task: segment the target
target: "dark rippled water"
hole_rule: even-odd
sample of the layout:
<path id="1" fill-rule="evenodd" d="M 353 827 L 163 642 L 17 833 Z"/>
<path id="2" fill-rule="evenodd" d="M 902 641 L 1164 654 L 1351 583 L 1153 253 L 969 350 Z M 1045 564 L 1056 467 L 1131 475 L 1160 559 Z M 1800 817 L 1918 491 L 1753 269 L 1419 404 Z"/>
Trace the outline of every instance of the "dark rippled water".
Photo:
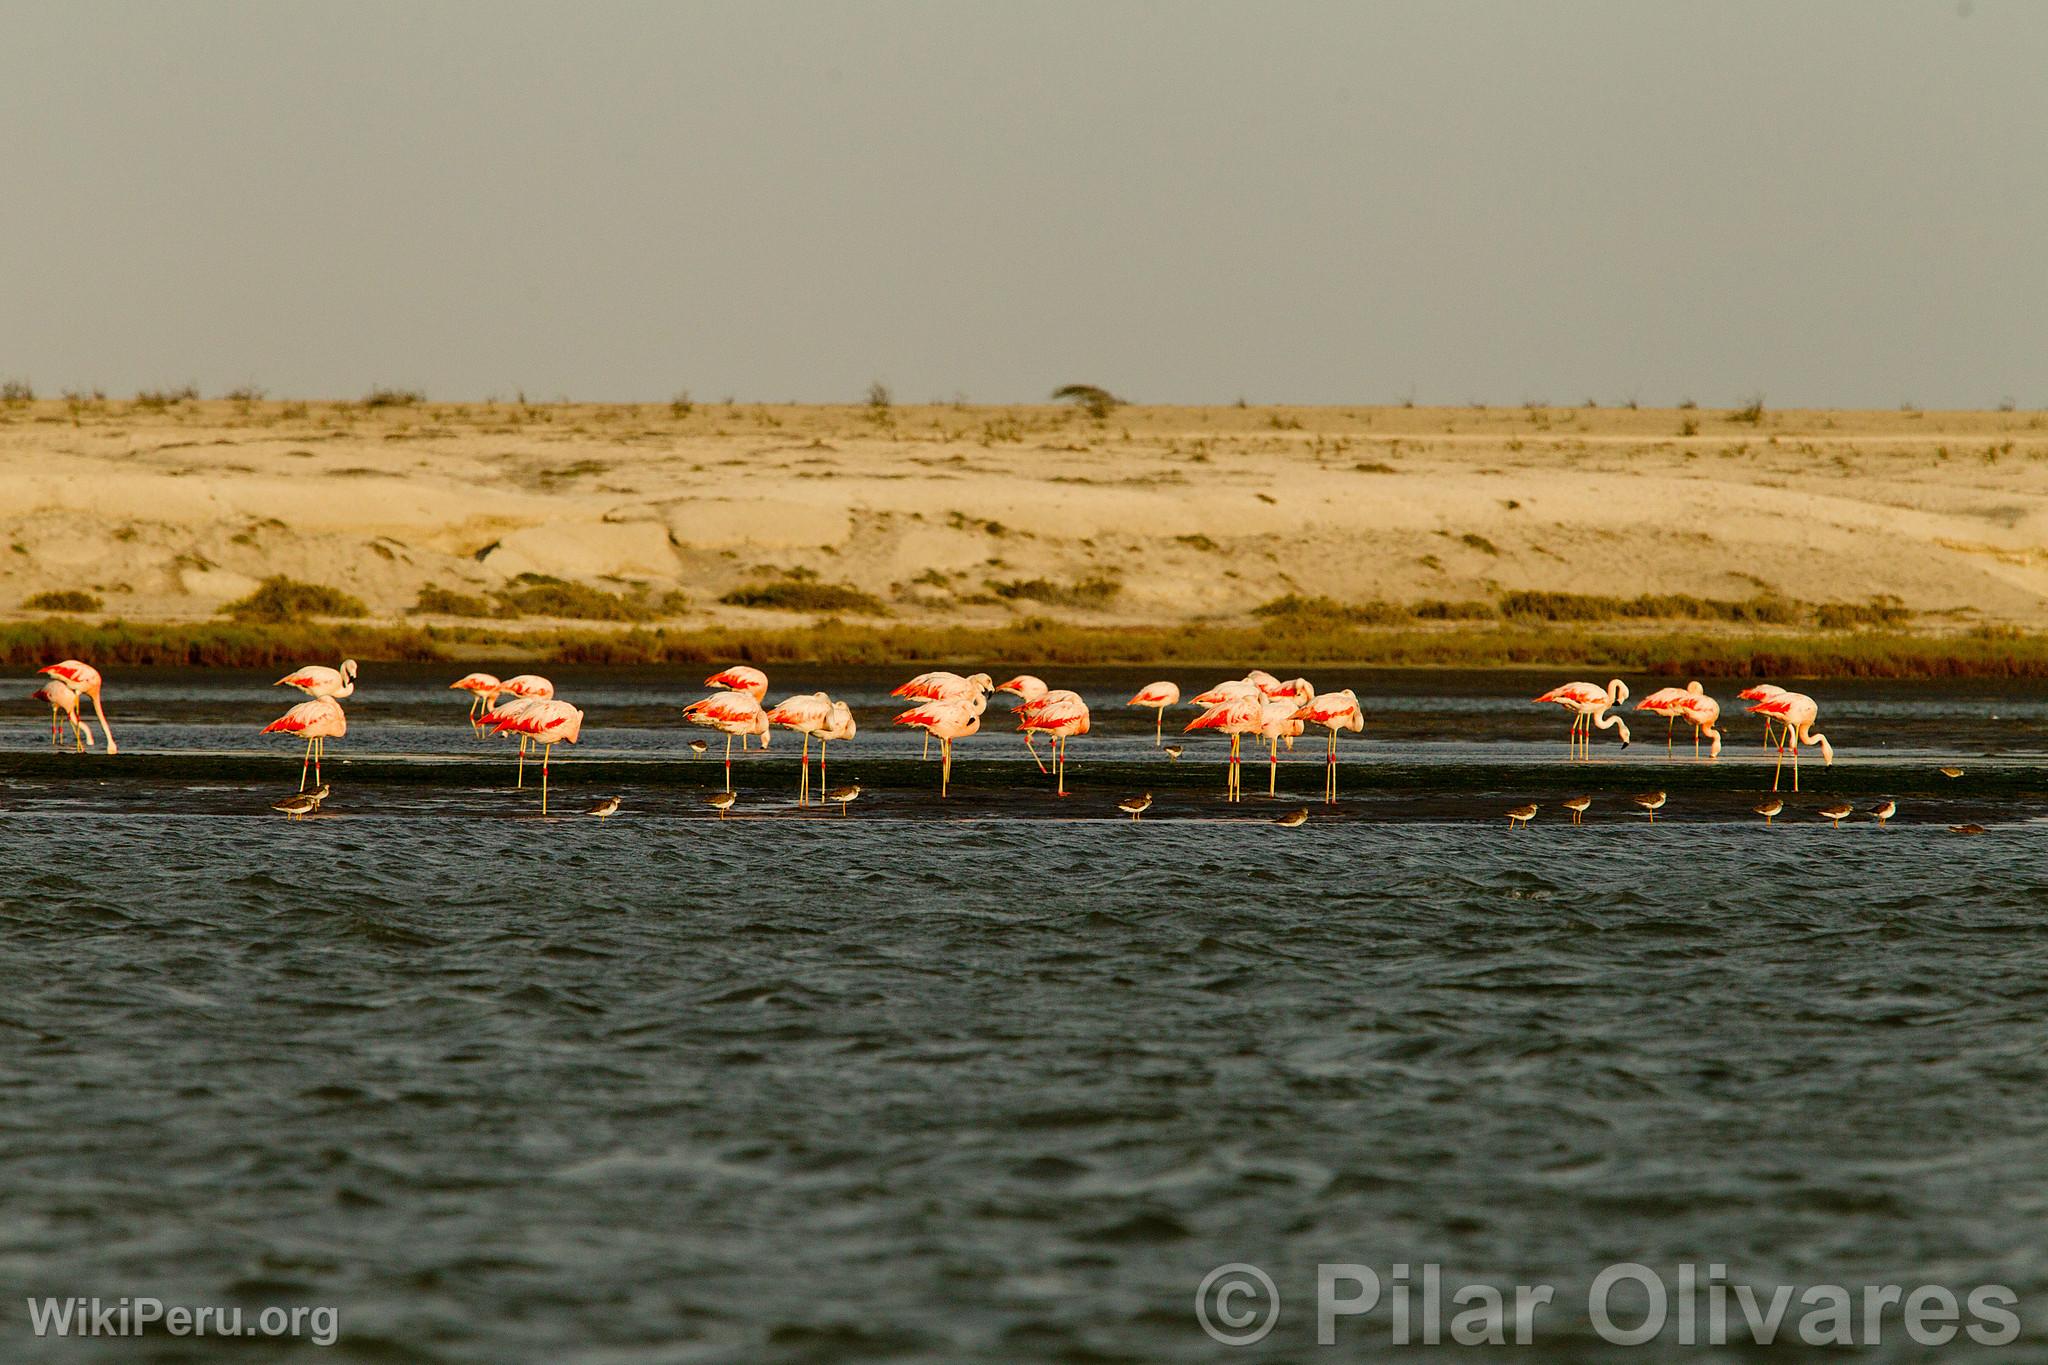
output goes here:
<path id="1" fill-rule="evenodd" d="M 2048 1172 L 2048 957 L 2041 825 L 2013 817 L 1961 839 L 1937 819 L 1892 827 L 1607 821 L 1505 833 L 1487 767 L 1445 799 L 1488 814 L 1344 821 L 1029 819 L 706 818 L 681 791 L 647 787 L 648 812 L 611 821 L 476 818 L 489 794 L 381 786 L 341 817 L 298 825 L 244 813 L 246 782 L 181 812 L 174 773 L 130 789 L 106 763 L 15 784 L 0 822 L 0 1360 L 682 1361 L 1319 1359 L 1387 1355 L 1385 1316 L 1318 1352 L 1312 1306 L 1317 1262 L 1440 1263 L 1451 1280 L 1558 1285 L 1530 1357 L 1680 1356 L 1603 1347 L 1582 1311 L 1586 1282 L 1611 1262 L 1722 1262 L 1743 1283 L 2012 1285 L 2031 1336 L 2048 1296 L 2041 1190 Z M 337 1305 L 340 1344 L 36 1341 L 21 1309 L 25 1295 L 155 1295 L 174 1303 Z M 1232 1260 L 1263 1266 L 1283 1292 L 1281 1323 L 1260 1347 L 1231 1352 L 1201 1333 L 1193 1295 L 1206 1271 Z M 2038 797 L 2025 758 L 1990 721 L 1947 731 L 2008 809 Z M 1731 767 L 1699 790 L 1733 810 L 1757 774 Z M 1918 1358 L 1894 1322 L 1875 1358 Z M 122 743 L 146 754 L 150 725 L 138 719 Z"/>

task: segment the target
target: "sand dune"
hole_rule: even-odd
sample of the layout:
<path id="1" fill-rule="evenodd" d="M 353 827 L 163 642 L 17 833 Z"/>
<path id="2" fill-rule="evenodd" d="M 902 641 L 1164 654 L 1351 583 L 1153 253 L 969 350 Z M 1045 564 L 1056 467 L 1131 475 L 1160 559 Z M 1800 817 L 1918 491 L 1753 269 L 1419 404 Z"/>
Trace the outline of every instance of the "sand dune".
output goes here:
<path id="1" fill-rule="evenodd" d="M 1745 597 L 1767 590 L 1807 602 L 1895 595 L 1933 622 L 2048 625 L 2048 420 L 2038 413 L 1768 412 L 1754 424 L 1704 410 L 1121 407 L 1100 424 L 1066 408 L 701 406 L 679 418 L 668 407 L 183 402 L 158 412 L 121 401 L 0 406 L 0 612 L 46 589 L 85 588 L 129 620 L 199 620 L 279 572 L 356 593 L 380 619 L 406 619 L 424 585 L 485 596 L 523 574 L 688 595 L 675 621 L 788 624 L 791 615 L 719 604 L 720 596 L 797 570 L 874 593 L 896 620 L 994 623 L 1042 610 L 1016 582 L 1114 582 L 1059 613 L 1102 623 L 1232 618 L 1289 591 L 1353 600 L 1489 599 L 1510 588 Z"/>

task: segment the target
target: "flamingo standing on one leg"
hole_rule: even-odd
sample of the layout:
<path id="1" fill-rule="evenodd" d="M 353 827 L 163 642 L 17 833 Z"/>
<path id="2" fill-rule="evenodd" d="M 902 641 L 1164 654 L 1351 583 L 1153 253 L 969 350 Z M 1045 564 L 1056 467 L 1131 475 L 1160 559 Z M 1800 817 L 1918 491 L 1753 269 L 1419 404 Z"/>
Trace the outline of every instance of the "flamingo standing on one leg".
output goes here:
<path id="1" fill-rule="evenodd" d="M 731 793 L 731 747 L 734 736 L 759 736 L 764 751 L 769 744 L 769 719 L 759 700 L 749 692 L 733 690 L 716 693 L 684 708 L 684 716 L 692 723 L 720 730 L 726 735 L 725 774 L 725 790 Z"/>
<path id="2" fill-rule="evenodd" d="M 353 695 L 359 670 L 355 660 L 344 660 L 338 669 L 317 665 L 303 667 L 276 681 L 273 686 L 291 686 L 316 699 L 328 698 L 343 699 Z"/>
<path id="3" fill-rule="evenodd" d="M 976 691 L 971 697 L 949 700 L 931 700 L 896 716 L 893 723 L 918 727 L 940 740 L 942 759 L 942 800 L 946 797 L 949 787 L 953 740 L 978 733 L 986 698 Z"/>
<path id="4" fill-rule="evenodd" d="M 1798 761 L 1800 744 L 1816 744 L 1820 747 L 1825 764 L 1831 766 L 1833 753 L 1831 744 L 1826 737 L 1813 731 L 1812 727 L 1817 720 L 1817 703 L 1808 695 L 1785 691 L 1754 704 L 1749 710 L 1776 720 L 1783 729 L 1783 740 L 1789 743 L 1793 759 L 1795 793 L 1799 790 Z M 1774 774 L 1773 791 L 1777 791 L 1783 764 L 1782 748 Z"/>
<path id="5" fill-rule="evenodd" d="M 705 680 L 704 686 L 747 693 L 765 705 L 765 697 L 768 686 L 768 677 L 762 670 L 746 665 L 733 665 L 715 673 Z M 750 733 L 741 735 L 742 753 L 747 749 Z"/>
<path id="6" fill-rule="evenodd" d="M 474 731 L 480 735 L 482 731 L 482 724 L 479 718 L 480 711 L 487 711 L 504 689 L 504 684 L 497 676 L 483 672 L 472 672 L 450 684 L 450 690 L 463 690 L 473 694 L 468 717 Z"/>
<path id="7" fill-rule="evenodd" d="M 1695 758 L 1699 759 L 1699 744 L 1703 736 L 1712 744 L 1707 758 L 1717 759 L 1722 749 L 1723 738 L 1717 727 L 1720 715 L 1720 704 L 1710 696 L 1702 695 L 1680 704 L 1676 712 L 1677 716 L 1687 719 L 1695 728 Z"/>
<path id="8" fill-rule="evenodd" d="M 816 734 L 820 744 L 820 766 L 819 783 L 821 791 L 826 791 L 827 749 L 830 742 L 837 741 L 850 742 L 856 738 L 857 724 L 849 705 L 843 701 L 834 701 L 829 710 L 825 727 Z M 857 795 L 857 784 L 854 789 Z"/>
<path id="9" fill-rule="evenodd" d="M 1057 795 L 1065 797 L 1064 776 L 1067 740 L 1074 736 L 1088 733 L 1091 719 L 1089 709 L 1081 696 L 1069 690 L 1049 690 L 1042 698 L 1017 708 L 1019 727 L 1027 733 L 1046 733 L 1051 740 L 1055 767 L 1058 777 Z"/>
<path id="10" fill-rule="evenodd" d="M 66 684 L 79 695 L 90 699 L 104 737 L 106 754 L 112 756 L 118 753 L 118 748 L 103 709 L 101 697 L 103 678 L 96 668 L 79 660 L 66 660 L 59 663 L 43 667 L 39 672 L 53 677 Z"/>
<path id="11" fill-rule="evenodd" d="M 1739 692 L 1738 698 L 1745 701 L 1760 702 L 1785 694 L 1786 689 L 1772 684 L 1757 684 Z M 1767 748 L 1771 746 L 1774 718 L 1767 714 L 1764 718 L 1763 746 Z M 1758 707 L 1753 706 L 1748 709 L 1752 712 L 1758 711 Z M 1781 750 L 1783 741 L 1781 736 L 1780 743 Z"/>
<path id="12" fill-rule="evenodd" d="M 1183 734 L 1199 730 L 1217 730 L 1230 736 L 1231 744 L 1226 783 L 1226 801 L 1238 801 L 1241 797 L 1240 765 L 1242 736 L 1257 730 L 1263 715 L 1264 701 L 1252 687 L 1249 695 L 1233 695 L 1212 703 L 1203 703 L 1208 708 L 1184 727 Z"/>
<path id="13" fill-rule="evenodd" d="M 808 751 L 811 739 L 828 729 L 833 702 L 823 690 L 810 694 L 792 695 L 766 713 L 767 722 L 794 730 L 803 736 L 799 798 L 799 806 L 808 805 L 809 781 Z"/>
<path id="14" fill-rule="evenodd" d="M 556 694 L 552 681 L 540 675 L 522 674 L 505 679 L 501 686 L 502 692 L 526 702 L 552 699 Z M 523 790 L 523 766 L 530 739 L 523 732 L 518 735 L 520 760 L 516 787 Z M 502 734 L 512 727 L 492 728 L 492 734 Z M 486 718 L 492 709 L 486 707 Z"/>
<path id="15" fill-rule="evenodd" d="M 890 695 L 901 698 L 929 701 L 957 701 L 973 696 L 984 696 L 994 690 L 992 679 L 985 672 L 965 676 L 945 671 L 928 671 L 893 689 Z M 928 759 L 931 734 L 927 732 L 921 757 Z"/>
<path id="16" fill-rule="evenodd" d="M 1156 681 L 1146 685 L 1135 694 L 1127 705 L 1155 709 L 1155 748 L 1163 744 L 1163 713 L 1166 708 L 1180 702 L 1181 694 L 1179 686 L 1171 681 Z"/>
<path id="17" fill-rule="evenodd" d="M 1303 708 L 1292 693 L 1280 695 L 1270 695 L 1262 698 L 1257 735 L 1269 746 L 1269 797 L 1277 796 L 1277 758 L 1280 745 L 1284 738 L 1291 751 L 1293 739 L 1305 731 L 1305 723 L 1298 714 Z"/>
<path id="18" fill-rule="evenodd" d="M 543 778 L 541 815 L 547 815 L 550 761 L 553 746 L 559 742 L 579 743 L 584 712 L 565 701 L 551 698 L 532 698 L 529 705 L 504 708 L 494 713 L 493 733 L 515 732 L 541 749 Z"/>
<path id="19" fill-rule="evenodd" d="M 1333 805 L 1337 799 L 1337 734 L 1343 730 L 1362 733 L 1363 727 L 1362 709 L 1352 689 L 1344 689 L 1337 692 L 1319 695 L 1300 714 L 1306 723 L 1324 726 L 1328 732 L 1325 801 Z"/>
<path id="20" fill-rule="evenodd" d="M 262 733 L 285 733 L 306 739 L 306 748 L 302 764 L 300 791 L 305 791 L 308 763 L 312 765 L 313 782 L 321 784 L 320 760 L 324 757 L 325 739 L 345 737 L 347 726 L 346 717 L 339 702 L 332 698 L 321 698 L 296 704 L 281 717 L 263 728 Z"/>
<path id="21" fill-rule="evenodd" d="M 1015 694 L 1020 700 L 1020 705 L 1012 712 L 1021 712 L 1025 706 L 1043 699 L 1051 689 L 1042 679 L 1033 675 L 1017 675 L 994 688 L 994 692 Z M 1042 773 L 1050 771 L 1035 750 L 1035 730 L 1024 729 L 1024 739 L 1028 750 Z"/>
<path id="22" fill-rule="evenodd" d="M 81 752 L 95 743 L 89 723 L 81 719 L 79 712 L 79 696 L 76 690 L 64 682 L 53 678 L 31 695 L 32 699 L 48 701 L 51 705 L 51 739 L 53 746 L 61 747 L 60 732 L 60 712 L 71 727 L 74 751 Z"/>
<path id="23" fill-rule="evenodd" d="M 1685 688 L 1671 687 L 1661 688 L 1637 702 L 1635 709 L 1656 714 L 1664 714 L 1667 718 L 1667 757 L 1672 753 L 1672 735 L 1676 718 L 1683 704 L 1704 694 L 1702 684 L 1694 679 Z"/>

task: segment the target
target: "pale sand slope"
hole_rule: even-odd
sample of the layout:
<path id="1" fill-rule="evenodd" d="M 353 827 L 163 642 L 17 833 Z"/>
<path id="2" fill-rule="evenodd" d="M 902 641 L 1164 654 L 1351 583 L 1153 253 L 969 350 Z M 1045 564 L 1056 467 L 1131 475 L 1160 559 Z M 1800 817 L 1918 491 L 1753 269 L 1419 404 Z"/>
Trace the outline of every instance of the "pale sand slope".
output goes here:
<path id="1" fill-rule="evenodd" d="M 194 620 L 277 572 L 355 592 L 383 619 L 403 618 L 423 584 L 481 594 L 523 572 L 688 593 L 681 622 L 787 625 L 803 617 L 717 605 L 720 594 L 795 567 L 878 594 L 898 620 L 997 624 L 1044 608 L 990 599 L 990 582 L 1112 576 L 1124 590 L 1105 611 L 1055 613 L 1083 620 L 1165 623 L 1235 616 L 1288 591 L 1355 600 L 1484 599 L 1511 588 L 1746 597 L 1765 588 L 1808 602 L 1891 594 L 1943 620 L 2048 626 L 2048 422 L 2039 413 L 1772 412 L 1750 425 L 1715 410 L 1120 408 L 1101 425 L 1065 408 L 701 406 L 679 418 L 667 406 L 361 405 L 199 402 L 154 412 L 116 401 L 0 406 L 0 579 L 0 613 L 40 590 L 83 586 L 129 620 Z"/>

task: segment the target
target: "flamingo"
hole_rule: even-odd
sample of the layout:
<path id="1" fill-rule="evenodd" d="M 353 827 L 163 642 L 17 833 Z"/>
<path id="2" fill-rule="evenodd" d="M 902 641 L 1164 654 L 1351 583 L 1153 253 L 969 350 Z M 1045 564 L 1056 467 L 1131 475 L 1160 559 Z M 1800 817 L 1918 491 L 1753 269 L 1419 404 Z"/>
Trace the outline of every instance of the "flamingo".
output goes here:
<path id="1" fill-rule="evenodd" d="M 1254 686 L 1250 695 L 1231 695 L 1213 703 L 1205 703 L 1207 709 L 1184 727 L 1184 734 L 1200 729 L 1216 730 L 1231 736 L 1231 749 L 1227 769 L 1226 801 L 1235 801 L 1241 799 L 1240 764 L 1242 735 L 1257 730 L 1263 715 L 1264 705 Z"/>
<path id="2" fill-rule="evenodd" d="M 705 680 L 705 687 L 748 693 L 755 701 L 764 703 L 768 684 L 767 674 L 757 668 L 745 665 L 733 665 L 715 673 Z M 747 749 L 749 734 L 741 734 L 742 753 Z"/>
<path id="3" fill-rule="evenodd" d="M 1703 685 L 1695 679 L 1684 688 L 1672 687 L 1661 688 L 1637 702 L 1635 709 L 1663 715 L 1667 716 L 1667 757 L 1672 749 L 1672 732 L 1679 709 L 1684 703 L 1703 696 Z"/>
<path id="4" fill-rule="evenodd" d="M 828 694 L 822 690 L 811 694 L 792 695 L 766 713 L 767 722 L 794 730 L 803 736 L 799 804 L 808 805 L 809 781 L 808 750 L 812 738 L 828 728 L 833 704 Z"/>
<path id="5" fill-rule="evenodd" d="M 1163 713 L 1166 708 L 1178 703 L 1181 697 L 1180 687 L 1172 681 L 1157 681 L 1144 685 L 1126 705 L 1141 707 L 1148 707 L 1155 710 L 1155 748 L 1163 744 Z"/>
<path id="6" fill-rule="evenodd" d="M 516 788 L 523 789 L 523 768 L 528 746 L 524 733 L 511 726 L 499 726 L 498 721 L 517 716 L 548 698 L 515 695 L 501 704 L 497 695 L 488 699 L 476 718 L 479 736 L 489 737 L 511 732 L 520 734 Z"/>
<path id="7" fill-rule="evenodd" d="M 91 700 L 105 741 L 105 753 L 111 757 L 119 752 L 103 709 L 101 698 L 103 679 L 99 671 L 90 665 L 78 660 L 66 660 L 43 668 L 38 671 L 64 683 L 76 693 Z"/>
<path id="8" fill-rule="evenodd" d="M 1756 684 L 1739 692 L 1738 698 L 1745 701 L 1762 702 L 1785 693 L 1787 689 L 1771 684 Z M 1772 740 L 1773 717 L 1765 715 L 1763 745 L 1769 747 Z M 1751 712 L 1757 711 L 1758 707 L 1750 707 Z"/>
<path id="9" fill-rule="evenodd" d="M 326 739 L 344 737 L 346 733 L 346 717 L 339 702 L 332 698 L 322 698 L 295 704 L 282 716 L 265 727 L 261 733 L 285 733 L 306 738 L 305 756 L 302 760 L 301 791 L 305 789 L 308 762 L 312 765 L 313 779 L 317 785 L 321 780 L 320 765 Z"/>
<path id="10" fill-rule="evenodd" d="M 850 742 L 856 738 L 857 724 L 849 705 L 843 701 L 834 701 L 828 713 L 826 727 L 817 734 L 820 745 L 819 785 L 822 791 L 826 783 L 827 749 L 830 742 L 837 741 Z M 854 790 L 859 791 L 856 783 Z"/>
<path id="11" fill-rule="evenodd" d="M 1777 790 L 1783 765 L 1783 742 L 1789 741 L 1793 758 L 1795 792 L 1799 791 L 1798 778 L 1799 745 L 1816 744 L 1820 747 L 1825 765 L 1831 766 L 1833 757 L 1832 747 L 1825 735 L 1814 732 L 1812 728 L 1817 720 L 1818 704 L 1808 695 L 1779 690 L 1778 694 L 1757 702 L 1749 710 L 1775 720 L 1783 728 L 1780 755 L 1774 774 L 1773 792 Z"/>
<path id="12" fill-rule="evenodd" d="M 1269 797 L 1277 796 L 1277 757 L 1281 741 L 1285 738 L 1291 750 L 1293 738 L 1304 732 L 1305 724 L 1298 716 L 1301 706 L 1292 693 L 1267 696 L 1261 699 L 1256 734 L 1269 745 Z"/>
<path id="13" fill-rule="evenodd" d="M 1711 742 L 1708 758 L 1717 759 L 1722 749 L 1723 737 L 1716 727 L 1720 716 L 1720 704 L 1710 696 L 1701 695 L 1679 704 L 1673 714 L 1675 718 L 1686 718 L 1695 728 L 1695 758 L 1699 758 L 1699 742 L 1703 736 Z"/>
<path id="14" fill-rule="evenodd" d="M 522 674 L 505 679 L 501 685 L 501 691 L 520 700 L 531 701 L 552 699 L 555 695 L 555 687 L 551 680 L 536 674 Z M 522 731 L 519 741 L 520 760 L 517 787 L 523 789 L 523 763 L 528 747 L 528 738 Z M 486 726 L 494 723 L 489 720 L 493 707 L 486 706 L 484 716 Z M 492 734 L 505 734 L 505 728 L 494 728 Z"/>
<path id="15" fill-rule="evenodd" d="M 971 695 L 985 695 L 993 690 L 993 681 L 987 673 L 978 673 L 965 676 L 945 671 L 929 671 L 917 676 L 891 691 L 892 696 L 914 700 L 937 701 L 959 700 Z M 928 759 L 931 734 L 927 732 L 921 757 Z"/>
<path id="16" fill-rule="evenodd" d="M 925 730 L 928 736 L 940 739 L 942 755 L 942 800 L 948 794 L 953 740 L 978 733 L 986 700 L 977 692 L 970 697 L 952 700 L 930 700 L 895 717 L 894 724 L 916 726 Z"/>
<path id="17" fill-rule="evenodd" d="M 1326 803 L 1335 803 L 1337 799 L 1337 736 L 1341 730 L 1363 733 L 1362 709 L 1352 689 L 1343 690 L 1318 696 L 1301 711 L 1301 719 L 1307 723 L 1324 726 L 1329 731 L 1326 768 Z"/>
<path id="18" fill-rule="evenodd" d="M 95 744 L 89 723 L 82 720 L 79 714 L 79 701 L 77 691 L 64 682 L 53 678 L 31 695 L 31 699 L 48 701 L 51 705 L 51 739 L 53 746 L 61 746 L 59 717 L 61 713 L 71 726 L 75 753 Z"/>
<path id="19" fill-rule="evenodd" d="M 1534 699 L 1535 703 L 1554 703 L 1574 712 L 1571 741 L 1575 758 L 1584 744 L 1586 755 L 1590 758 L 1590 736 L 1593 728 L 1617 728 L 1624 748 L 1631 742 L 1629 730 L 1619 714 L 1607 715 L 1608 710 L 1629 700 L 1629 690 L 1623 681 L 1616 677 L 1604 689 L 1590 682 L 1571 682 L 1559 686 Z"/>
<path id="20" fill-rule="evenodd" d="M 1091 714 L 1085 702 L 1077 693 L 1061 689 L 1049 691 L 1042 697 L 1017 709 L 1019 728 L 1029 734 L 1035 732 L 1047 734 L 1052 742 L 1054 763 L 1058 776 L 1058 795 L 1065 796 L 1064 779 L 1067 740 L 1073 736 L 1089 733 Z"/>
<path id="21" fill-rule="evenodd" d="M 359 665 L 353 660 L 344 660 L 338 669 L 315 665 L 303 667 L 277 681 L 273 686 L 291 686 L 316 699 L 328 698 L 343 699 L 353 695 Z"/>
<path id="22" fill-rule="evenodd" d="M 734 736 L 758 735 L 765 750 L 769 745 L 769 719 L 759 700 L 748 691 L 731 690 L 716 693 L 684 708 L 684 716 L 692 723 L 720 730 L 726 735 L 725 774 L 725 792 L 731 792 L 731 747 Z"/>
<path id="23" fill-rule="evenodd" d="M 1039 701 L 1051 690 L 1042 679 L 1033 675 L 1018 675 L 993 688 L 994 692 L 1009 692 L 1020 698 L 1020 705 L 1012 711 L 1021 711 L 1025 705 Z M 1027 748 L 1042 773 L 1049 771 L 1035 749 L 1035 731 L 1026 729 L 1023 734 Z"/>
<path id="24" fill-rule="evenodd" d="M 465 690 L 472 694 L 469 719 L 474 731 L 480 734 L 482 729 L 479 719 L 479 710 L 488 710 L 499 694 L 504 691 L 504 685 L 498 677 L 484 672 L 472 672 L 450 684 L 450 690 Z"/>
<path id="25" fill-rule="evenodd" d="M 549 769 L 552 749 L 559 742 L 579 743 L 584 712 L 565 701 L 551 698 L 531 698 L 528 706 L 502 708 L 494 713 L 493 733 L 516 732 L 539 747 L 543 756 L 543 794 L 541 814 L 547 814 Z"/>

